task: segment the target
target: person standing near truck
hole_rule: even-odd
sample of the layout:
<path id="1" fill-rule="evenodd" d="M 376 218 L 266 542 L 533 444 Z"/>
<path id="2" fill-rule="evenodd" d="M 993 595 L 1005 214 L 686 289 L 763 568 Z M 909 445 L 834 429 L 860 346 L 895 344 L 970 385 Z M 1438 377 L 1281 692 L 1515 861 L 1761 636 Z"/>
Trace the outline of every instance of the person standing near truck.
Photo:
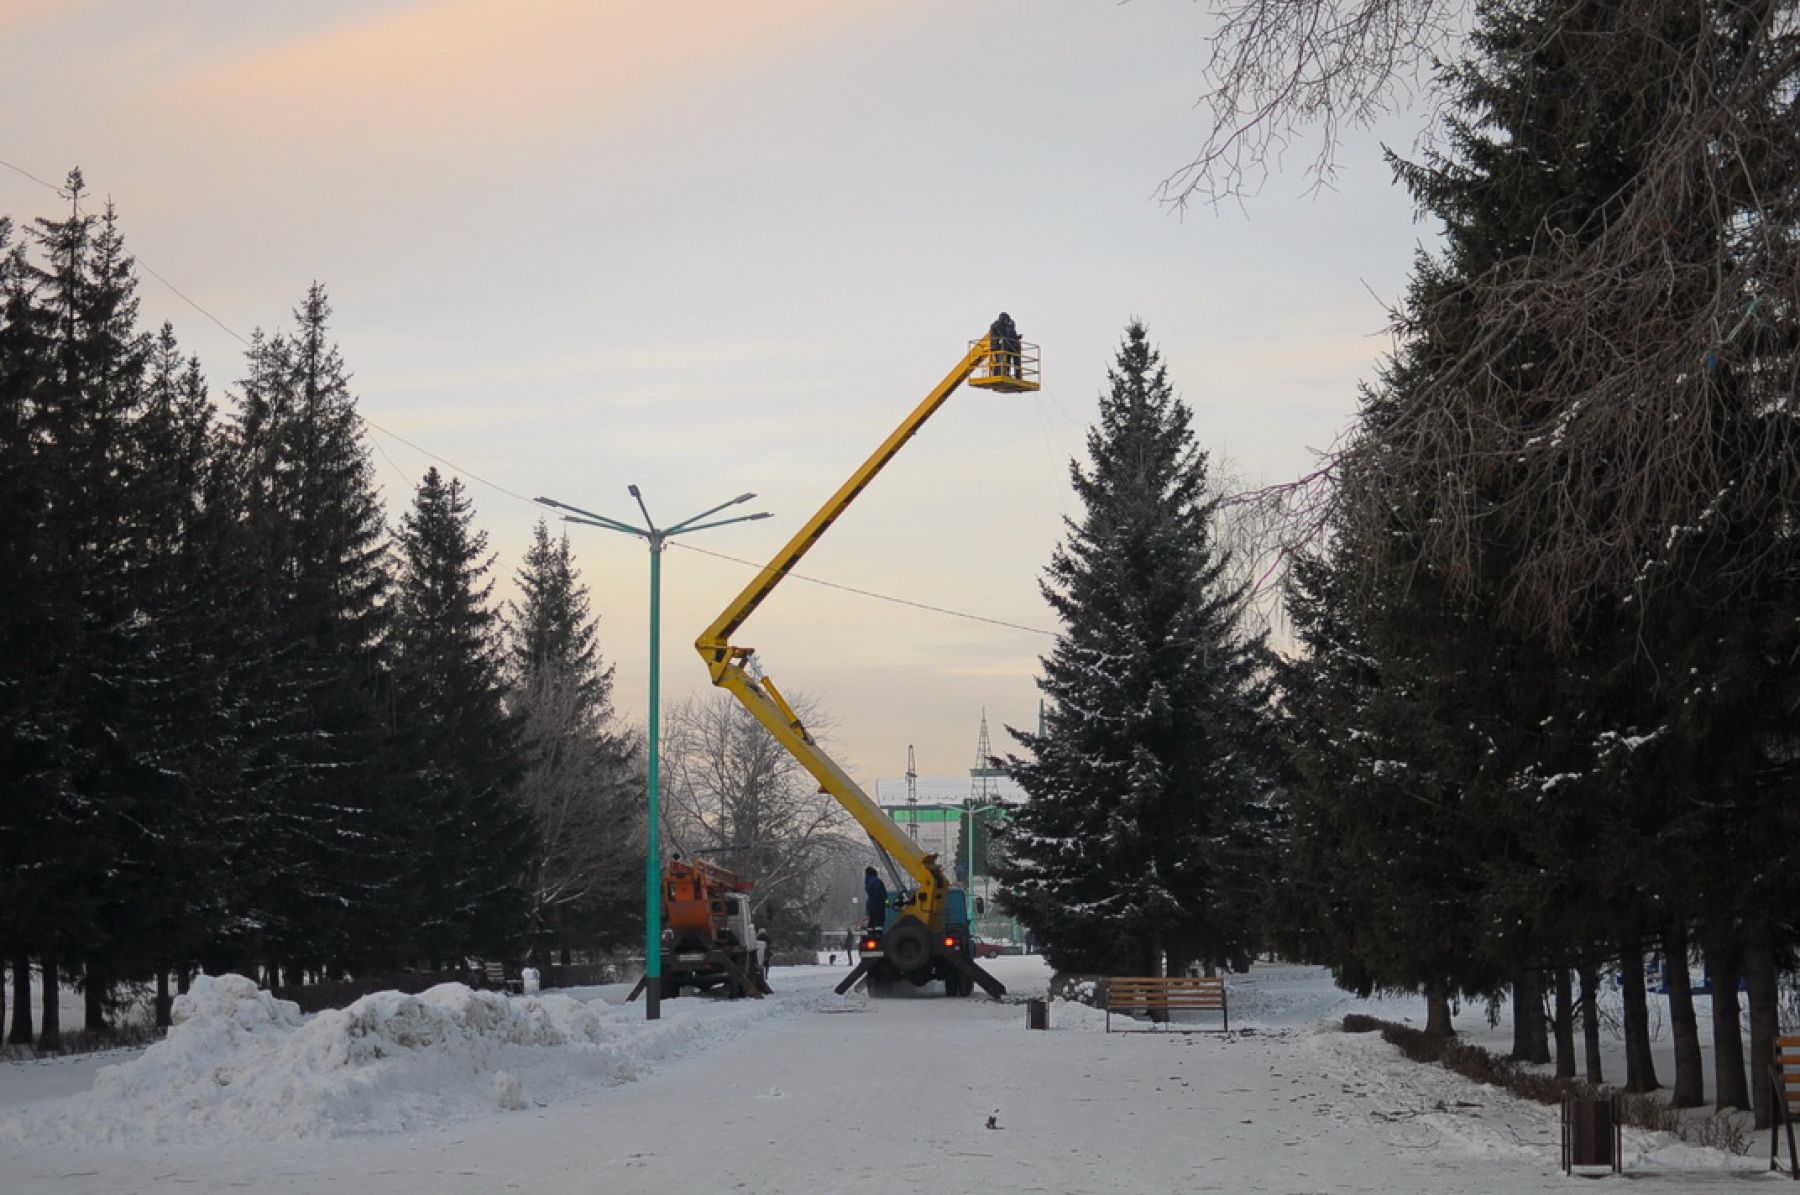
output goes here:
<path id="1" fill-rule="evenodd" d="M 869 929 L 880 930 L 885 927 L 885 917 L 888 894 L 885 885 L 874 867 L 870 866 L 865 869 L 866 910 Z"/>

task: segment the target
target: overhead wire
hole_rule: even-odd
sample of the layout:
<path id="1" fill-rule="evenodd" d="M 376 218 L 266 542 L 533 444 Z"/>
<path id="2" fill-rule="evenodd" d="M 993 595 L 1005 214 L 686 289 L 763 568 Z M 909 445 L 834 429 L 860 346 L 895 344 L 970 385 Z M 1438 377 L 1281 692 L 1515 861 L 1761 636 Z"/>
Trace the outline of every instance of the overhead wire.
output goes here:
<path id="1" fill-rule="evenodd" d="M 814 584 L 889 603 L 962 619 L 1052 637 L 1055 632 L 884 594 L 790 571 L 789 576 Z M 352 409 L 354 416 L 370 428 L 455 471 L 460 475 L 542 512 L 544 507 L 525 495 L 486 478 L 386 428 L 359 410 Z M 247 346 L 253 343 L 171 283 L 139 255 L 133 254 L 134 261 L 170 291 L 225 332 Z M 765 571 L 769 566 L 671 540 L 672 546 Z M 9 162 L 0 159 L 0 164 L 64 196 L 64 190 Z M 392 468 L 404 479 L 404 473 L 377 442 L 377 449 Z"/>
<path id="2" fill-rule="evenodd" d="M 790 571 L 786 576 L 821 586 L 899 605 L 944 615 L 1044 636 L 1054 636 L 1055 632 L 893 596 L 841 584 Z M 768 565 L 683 543 L 672 541 L 670 546 L 755 568 L 763 572 L 772 571 Z"/>
<path id="3" fill-rule="evenodd" d="M 506 496 L 540 509 L 530 498 L 481 476 L 433 452 L 378 423 L 359 409 L 352 413 L 368 427 L 456 471 L 461 475 L 486 486 Z M 133 253 L 133 260 L 172 293 L 227 334 L 249 348 L 252 342 L 167 279 L 139 254 Z M 68 195 L 65 190 L 8 161 L 0 160 L 0 164 L 62 196 Z"/>
<path id="4" fill-rule="evenodd" d="M 5 160 L 0 160 L 0 165 L 61 195 L 65 194 L 64 189 L 47 181 L 25 169 Z"/>

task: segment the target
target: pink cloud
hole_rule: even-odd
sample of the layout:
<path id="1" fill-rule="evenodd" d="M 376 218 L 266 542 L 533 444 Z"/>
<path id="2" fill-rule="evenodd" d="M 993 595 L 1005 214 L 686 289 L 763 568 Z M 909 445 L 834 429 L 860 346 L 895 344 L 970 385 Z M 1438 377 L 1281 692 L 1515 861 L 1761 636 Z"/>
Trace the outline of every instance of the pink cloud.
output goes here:
<path id="1" fill-rule="evenodd" d="M 519 139 L 621 120 L 691 83 L 711 81 L 737 61 L 794 51 L 867 9 L 826 0 L 757 0 L 753 3 L 656 4 L 638 0 L 431 0 L 240 58 L 174 83 L 167 93 L 178 111 L 258 137 L 308 132 L 376 144 L 404 144 L 405 150 Z"/>

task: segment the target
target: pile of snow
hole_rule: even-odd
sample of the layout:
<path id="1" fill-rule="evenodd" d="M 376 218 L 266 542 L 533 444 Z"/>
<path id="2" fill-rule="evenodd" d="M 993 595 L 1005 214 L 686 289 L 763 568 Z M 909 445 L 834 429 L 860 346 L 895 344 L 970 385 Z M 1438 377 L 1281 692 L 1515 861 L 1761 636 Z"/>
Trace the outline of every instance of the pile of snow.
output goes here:
<path id="1" fill-rule="evenodd" d="M 1104 1010 L 1075 1000 L 1061 1000 L 1051 999 L 1047 1008 L 1048 1028 L 1054 1031 L 1104 1031 L 1107 1026 L 1107 1016 Z"/>
<path id="2" fill-rule="evenodd" d="M 0 1137 L 116 1143 L 294 1139 L 355 1133 L 384 1133 L 453 1121 L 499 1109 L 514 1110 L 582 1090 L 632 1080 L 646 1064 L 740 1032 L 750 1023 L 812 1003 L 804 999 L 741 1001 L 729 1009 L 682 1009 L 672 1001 L 661 1021 L 645 1023 L 641 1005 L 615 1006 L 554 994 L 514 997 L 444 983 L 416 996 L 387 991 L 367 995 L 348 1007 L 303 1018 L 294 1004 L 276 999 L 243 976 L 197 977 L 189 993 L 174 1002 L 172 1028 L 166 1038 L 130 1061 L 98 1071 L 92 1091 L 41 1111 L 0 1120 Z"/>

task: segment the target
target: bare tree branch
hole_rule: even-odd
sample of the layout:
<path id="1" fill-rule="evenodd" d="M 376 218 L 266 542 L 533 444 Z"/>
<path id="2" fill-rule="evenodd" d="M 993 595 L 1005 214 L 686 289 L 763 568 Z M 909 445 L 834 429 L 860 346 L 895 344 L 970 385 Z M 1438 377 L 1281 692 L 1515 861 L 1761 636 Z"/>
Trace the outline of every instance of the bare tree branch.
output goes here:
<path id="1" fill-rule="evenodd" d="M 1157 193 L 1164 202 L 1183 209 L 1195 198 L 1213 204 L 1259 191 L 1274 163 L 1294 140 L 1315 129 L 1319 145 L 1306 172 L 1315 187 L 1327 184 L 1336 173 L 1338 144 L 1345 130 L 1365 126 L 1394 109 L 1397 100 L 1419 87 L 1434 54 L 1455 43 L 1468 0 L 1228 0 L 1213 9 L 1220 23 L 1210 38 L 1211 54 L 1202 72 L 1206 88 L 1198 103 L 1210 113 L 1213 128 L 1193 158 L 1162 181 Z"/>
<path id="2" fill-rule="evenodd" d="M 703 854 L 753 881 L 752 908 L 790 918 L 812 914 L 817 907 L 829 860 L 850 848 L 854 824 L 833 799 L 820 793 L 811 775 L 745 710 L 726 695 L 693 698 L 672 711 L 664 740 L 665 812 L 670 846 L 686 853 Z M 804 697 L 792 702 L 816 736 L 825 729 Z"/>

